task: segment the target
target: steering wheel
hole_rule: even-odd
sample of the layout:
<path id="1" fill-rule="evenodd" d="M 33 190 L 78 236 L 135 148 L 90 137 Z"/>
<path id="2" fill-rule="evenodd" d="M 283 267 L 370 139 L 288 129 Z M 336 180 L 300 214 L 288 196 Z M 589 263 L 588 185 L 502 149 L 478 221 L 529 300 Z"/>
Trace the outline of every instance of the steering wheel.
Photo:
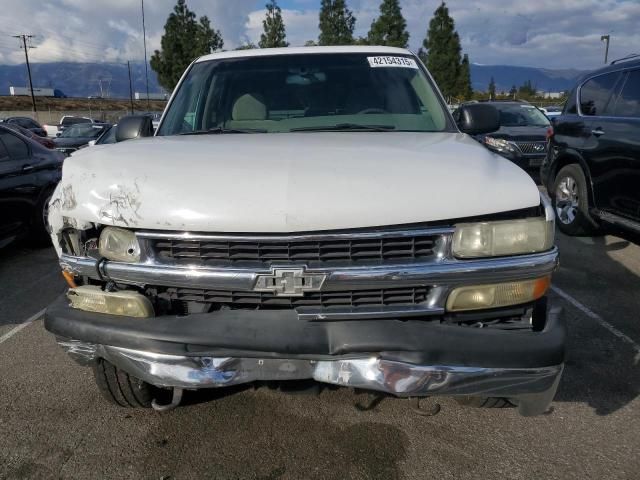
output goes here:
<path id="1" fill-rule="evenodd" d="M 384 114 L 389 113 L 389 112 L 381 108 L 367 108 L 357 112 L 357 115 L 364 114 Z"/>

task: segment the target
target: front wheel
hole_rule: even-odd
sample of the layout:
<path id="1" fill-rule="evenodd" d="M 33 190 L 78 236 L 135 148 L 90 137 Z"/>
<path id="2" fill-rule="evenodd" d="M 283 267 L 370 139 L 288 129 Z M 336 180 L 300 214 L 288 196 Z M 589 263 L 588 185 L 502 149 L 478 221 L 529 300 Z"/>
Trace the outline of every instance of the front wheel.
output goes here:
<path id="1" fill-rule="evenodd" d="M 155 388 L 151 385 L 119 369 L 109 362 L 103 359 L 98 359 L 93 366 L 93 370 L 96 383 L 103 397 L 112 403 L 122 407 L 135 408 L 151 408 Z"/>
<path id="2" fill-rule="evenodd" d="M 563 233 L 573 236 L 589 235 L 594 233 L 597 229 L 597 224 L 589 214 L 588 191 L 585 176 L 581 168 L 578 164 L 571 164 L 562 168 L 556 176 L 553 187 L 552 197 L 553 205 L 556 215 L 558 226 Z"/>

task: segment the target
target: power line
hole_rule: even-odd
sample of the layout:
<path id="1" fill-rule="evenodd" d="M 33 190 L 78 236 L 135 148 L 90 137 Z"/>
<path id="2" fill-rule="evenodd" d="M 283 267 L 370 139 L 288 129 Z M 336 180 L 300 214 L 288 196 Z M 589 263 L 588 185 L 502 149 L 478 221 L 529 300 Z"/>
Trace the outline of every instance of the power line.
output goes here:
<path id="1" fill-rule="evenodd" d="M 33 36 L 34 35 L 22 34 L 19 35 L 15 35 L 14 37 L 22 40 L 23 47 L 25 52 L 25 57 L 28 74 L 29 84 L 32 102 L 33 108 L 33 112 L 37 114 L 37 110 L 34 92 L 33 89 L 31 70 L 29 61 L 28 52 L 29 49 L 34 47 L 26 44 L 28 39 L 30 41 Z"/>

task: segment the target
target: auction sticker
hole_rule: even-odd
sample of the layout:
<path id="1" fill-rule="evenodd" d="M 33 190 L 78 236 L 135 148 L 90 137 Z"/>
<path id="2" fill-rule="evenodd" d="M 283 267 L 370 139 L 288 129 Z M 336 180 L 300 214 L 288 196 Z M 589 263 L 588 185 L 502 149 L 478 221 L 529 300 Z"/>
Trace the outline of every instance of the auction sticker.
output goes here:
<path id="1" fill-rule="evenodd" d="M 394 56 L 376 56 L 374 57 L 367 57 L 369 63 L 371 68 L 386 67 L 396 67 L 418 69 L 418 66 L 414 59 L 410 58 Z"/>

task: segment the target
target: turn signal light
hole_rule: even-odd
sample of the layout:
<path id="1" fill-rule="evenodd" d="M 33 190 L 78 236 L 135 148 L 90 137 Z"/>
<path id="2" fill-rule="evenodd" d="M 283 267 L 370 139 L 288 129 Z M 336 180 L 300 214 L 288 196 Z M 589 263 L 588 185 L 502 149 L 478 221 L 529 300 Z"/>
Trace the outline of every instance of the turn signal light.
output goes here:
<path id="1" fill-rule="evenodd" d="M 467 286 L 454 289 L 450 294 L 447 301 L 446 309 L 450 312 L 496 308 L 520 304 L 530 302 L 541 298 L 547 291 L 551 282 L 551 277 L 547 276 L 538 279 L 486 285 Z"/>
<path id="2" fill-rule="evenodd" d="M 69 289 L 67 296 L 71 303 L 71 307 L 84 311 L 114 315 L 142 318 L 154 317 L 154 312 L 153 307 L 148 298 L 136 292 L 127 290 L 112 292 L 103 291 L 100 287 L 87 285 Z"/>

